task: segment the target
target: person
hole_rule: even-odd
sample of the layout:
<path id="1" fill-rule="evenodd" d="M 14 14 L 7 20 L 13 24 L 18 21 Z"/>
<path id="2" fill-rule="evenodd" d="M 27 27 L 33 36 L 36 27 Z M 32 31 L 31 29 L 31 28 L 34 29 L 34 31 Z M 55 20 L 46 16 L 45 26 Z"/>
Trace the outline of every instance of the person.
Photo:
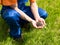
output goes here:
<path id="1" fill-rule="evenodd" d="M 6 22 L 9 26 L 10 28 L 10 32 L 9 32 L 11 37 L 16 38 L 20 38 L 22 33 L 21 26 L 22 24 L 20 23 L 27 23 L 28 22 L 32 24 L 34 26 L 32 27 L 39 28 L 43 28 L 45 25 L 46 24 L 44 19 L 46 19 L 48 14 L 47 13 L 46 11 L 40 8 L 38 8 L 36 1 L 37 0 L 30 0 L 30 6 L 26 6 L 25 4 L 27 4 L 25 3 L 29 1 L 27 0 L 16 0 L 18 1 L 14 4 L 9 6 L 10 5 L 7 6 L 3 5 L 2 8 L 1 15 L 2 17 Z M 37 24 L 36 26 L 37 22 L 41 22 L 42 25 L 41 26 L 37 26 Z"/>

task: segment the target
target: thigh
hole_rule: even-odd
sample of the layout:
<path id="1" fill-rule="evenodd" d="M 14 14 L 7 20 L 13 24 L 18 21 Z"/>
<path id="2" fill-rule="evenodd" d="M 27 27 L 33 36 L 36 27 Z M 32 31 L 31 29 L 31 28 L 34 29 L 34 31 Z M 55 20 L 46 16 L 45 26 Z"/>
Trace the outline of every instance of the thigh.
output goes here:
<path id="1" fill-rule="evenodd" d="M 1 16 L 2 16 L 3 19 L 5 19 L 9 17 L 20 17 L 20 14 L 14 10 L 12 9 L 7 9 L 3 11 Z"/>
<path id="2" fill-rule="evenodd" d="M 46 19 L 48 15 L 48 13 L 44 10 L 42 8 L 38 8 L 38 10 L 40 17 L 43 17 L 41 18 Z"/>
<path id="3" fill-rule="evenodd" d="M 34 19 L 34 17 L 31 10 L 30 6 L 26 6 L 24 11 L 27 15 L 33 19 Z M 38 12 L 41 18 L 42 18 L 46 19 L 47 15 L 47 12 L 44 10 L 40 8 L 38 8 Z"/>
<path id="4" fill-rule="evenodd" d="M 30 6 L 25 6 L 24 10 L 22 11 L 24 12 L 30 17 L 33 19 L 34 19 L 34 17 L 31 10 Z"/>
<path id="5" fill-rule="evenodd" d="M 12 9 L 8 9 L 4 11 L 2 15 L 2 17 L 9 25 L 10 27 L 13 23 L 15 26 L 18 26 L 18 24 L 20 21 L 20 14 L 14 10 Z"/>

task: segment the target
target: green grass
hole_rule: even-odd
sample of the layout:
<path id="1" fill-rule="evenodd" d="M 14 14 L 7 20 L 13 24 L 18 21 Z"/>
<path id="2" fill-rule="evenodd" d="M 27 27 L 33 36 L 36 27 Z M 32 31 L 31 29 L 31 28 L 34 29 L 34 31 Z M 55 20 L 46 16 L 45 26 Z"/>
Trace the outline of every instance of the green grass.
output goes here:
<path id="1" fill-rule="evenodd" d="M 27 31 L 23 31 L 23 36 L 24 42 L 23 42 L 19 41 L 21 42 L 15 41 L 11 38 L 10 38 L 8 33 L 7 32 L 8 25 L 7 27 L 6 24 L 0 16 L 0 45 L 60 45 L 60 0 L 45 0 L 47 1 L 43 0 L 37 0 L 37 2 L 38 6 L 42 8 L 48 12 L 48 16 L 46 20 L 47 25 L 46 26 L 45 28 L 41 29 L 36 29 L 32 27 L 29 27 L 31 28 Z"/>

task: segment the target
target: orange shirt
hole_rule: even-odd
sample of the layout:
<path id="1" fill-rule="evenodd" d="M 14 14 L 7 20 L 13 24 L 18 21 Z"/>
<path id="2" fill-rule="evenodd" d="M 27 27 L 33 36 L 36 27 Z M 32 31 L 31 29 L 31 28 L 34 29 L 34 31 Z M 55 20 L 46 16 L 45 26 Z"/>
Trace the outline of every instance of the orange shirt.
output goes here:
<path id="1" fill-rule="evenodd" d="M 0 0 L 0 4 L 3 5 L 9 6 L 15 4 L 16 4 L 17 0 Z"/>
<path id="2" fill-rule="evenodd" d="M 0 0 L 0 4 L 1 4 L 1 0 Z"/>
<path id="3" fill-rule="evenodd" d="M 17 0 L 0 0 L 0 4 L 2 5 L 9 6 L 15 4 L 16 4 Z M 37 0 L 30 0 L 30 2 L 35 2 Z"/>
<path id="4" fill-rule="evenodd" d="M 30 0 L 30 2 L 35 2 L 37 0 Z"/>

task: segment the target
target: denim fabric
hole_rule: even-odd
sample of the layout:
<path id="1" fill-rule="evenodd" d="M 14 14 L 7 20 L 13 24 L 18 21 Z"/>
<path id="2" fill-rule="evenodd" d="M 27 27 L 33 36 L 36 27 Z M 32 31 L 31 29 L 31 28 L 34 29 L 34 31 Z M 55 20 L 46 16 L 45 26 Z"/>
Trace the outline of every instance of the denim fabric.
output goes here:
<path id="1" fill-rule="evenodd" d="M 21 25 L 20 24 L 21 22 L 26 23 L 28 21 L 23 20 L 20 18 L 20 14 L 11 8 L 9 7 L 3 6 L 2 13 L 1 17 L 2 15 L 2 17 L 10 27 L 10 35 L 15 38 L 19 38 L 20 37 L 22 32 L 21 29 Z M 29 1 L 27 0 L 20 0 L 18 1 L 19 3 L 18 2 L 19 9 L 20 9 L 24 12 L 30 17 L 33 19 L 34 19 L 34 17 L 29 6 L 25 6 L 25 2 Z M 41 17 L 45 19 L 46 19 L 47 15 L 48 15 L 46 11 L 40 8 L 38 8 L 38 13 L 39 11 L 40 17 Z M 23 4 L 23 2 L 24 2 L 24 3 Z"/>

